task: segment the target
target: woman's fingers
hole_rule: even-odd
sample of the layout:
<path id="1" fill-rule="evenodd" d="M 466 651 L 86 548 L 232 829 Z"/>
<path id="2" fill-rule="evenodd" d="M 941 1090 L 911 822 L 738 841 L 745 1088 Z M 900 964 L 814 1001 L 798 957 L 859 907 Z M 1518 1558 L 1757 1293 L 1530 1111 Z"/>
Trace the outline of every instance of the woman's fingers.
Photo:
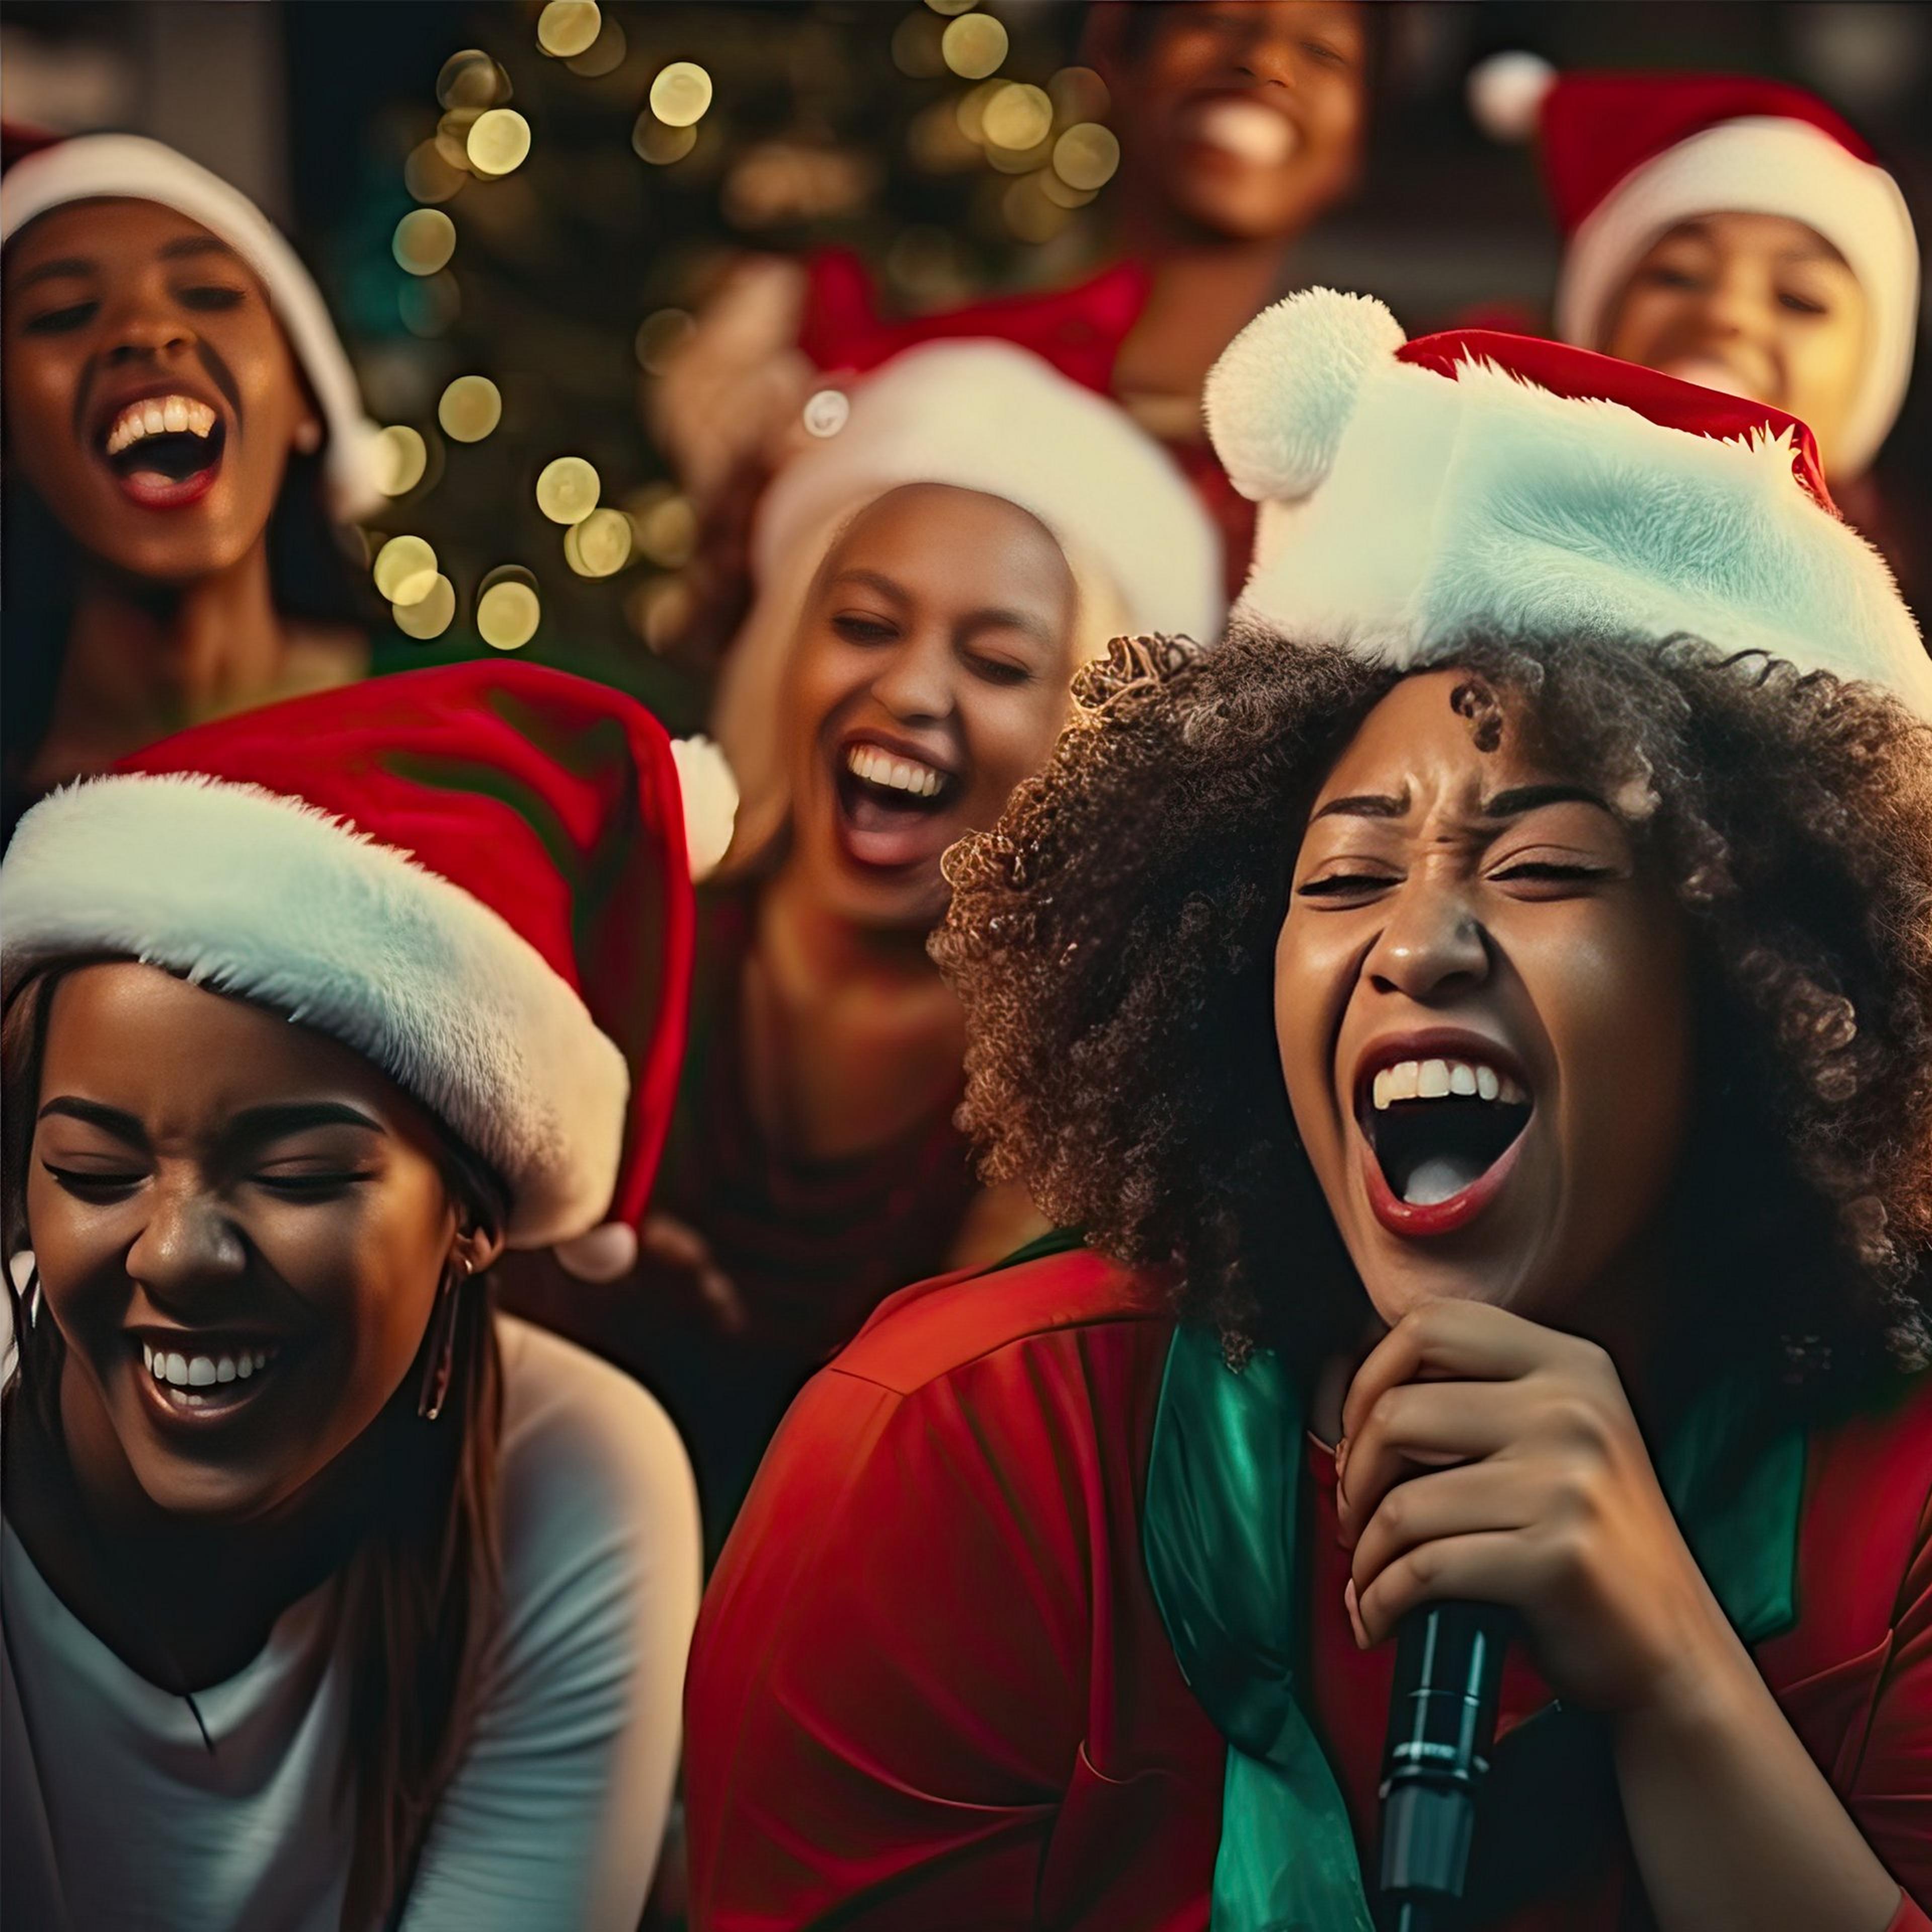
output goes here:
<path id="1" fill-rule="evenodd" d="M 1515 1390 L 1492 1382 L 1407 1383 L 1388 1389 L 1360 1419 L 1358 1430 L 1346 1438 L 1338 1466 L 1338 1502 L 1345 1538 L 1357 1536 L 1393 1488 L 1423 1470 L 1478 1461 L 1508 1448 L 1522 1435 L 1522 1402 Z"/>
<path id="2" fill-rule="evenodd" d="M 1355 1592 L 1354 1620 L 1358 1624 L 1358 1635 L 1372 1646 L 1389 1636 L 1406 1612 L 1426 1601 L 1468 1600 L 1520 1608 L 1536 1600 L 1546 1561 L 1533 1539 L 1515 1531 L 1490 1530 L 1430 1541 L 1404 1553 L 1382 1569 L 1369 1586 Z"/>
<path id="3" fill-rule="evenodd" d="M 1388 1491 L 1362 1528 L 1354 1547 L 1351 1573 L 1358 1593 L 1367 1590 L 1384 1570 L 1406 1554 L 1428 1543 L 1486 1532 L 1521 1531 L 1544 1520 L 1549 1507 L 1546 1485 L 1520 1462 L 1493 1460 L 1432 1472 L 1400 1484 Z"/>
<path id="4" fill-rule="evenodd" d="M 1426 1304 L 1404 1316 L 1378 1344 L 1358 1370 L 1344 1403 L 1344 1435 L 1352 1440 L 1366 1414 L 1385 1392 L 1400 1385 L 1421 1380 L 1505 1381 L 1524 1376 L 1561 1353 L 1563 1346 L 1588 1346 L 1511 1312 L 1483 1304 L 1442 1299 Z"/>

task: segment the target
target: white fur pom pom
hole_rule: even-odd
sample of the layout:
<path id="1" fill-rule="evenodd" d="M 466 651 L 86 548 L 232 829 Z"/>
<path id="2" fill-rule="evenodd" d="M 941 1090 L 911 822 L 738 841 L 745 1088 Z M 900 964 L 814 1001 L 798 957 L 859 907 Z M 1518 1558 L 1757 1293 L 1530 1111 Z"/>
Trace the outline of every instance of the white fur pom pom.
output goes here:
<path id="1" fill-rule="evenodd" d="M 1540 56 L 1523 50 L 1496 54 L 1478 64 L 1468 74 L 1466 85 L 1468 106 L 1474 123 L 1493 141 L 1503 143 L 1527 142 L 1536 132 L 1542 104 L 1557 78 L 1556 68 Z"/>
<path id="2" fill-rule="evenodd" d="M 1308 494 L 1325 476 L 1366 374 L 1403 345 L 1406 337 L 1388 309 L 1373 298 L 1316 288 L 1288 297 L 1262 311 L 1234 340 L 1210 371 L 1205 388 L 1204 409 L 1210 440 L 1238 490 L 1252 500 L 1292 500 Z"/>
<path id="3" fill-rule="evenodd" d="M 584 1234 L 556 1244 L 554 1252 L 560 1264 L 569 1274 L 582 1280 L 606 1283 L 624 1276 L 634 1266 L 640 1250 L 637 1231 L 626 1222 L 608 1222 L 592 1228 Z"/>
<path id="4" fill-rule="evenodd" d="M 722 752 L 709 738 L 700 736 L 674 740 L 671 747 L 682 793 L 690 876 L 694 883 L 707 877 L 721 860 L 731 842 L 740 794 L 736 779 Z"/>

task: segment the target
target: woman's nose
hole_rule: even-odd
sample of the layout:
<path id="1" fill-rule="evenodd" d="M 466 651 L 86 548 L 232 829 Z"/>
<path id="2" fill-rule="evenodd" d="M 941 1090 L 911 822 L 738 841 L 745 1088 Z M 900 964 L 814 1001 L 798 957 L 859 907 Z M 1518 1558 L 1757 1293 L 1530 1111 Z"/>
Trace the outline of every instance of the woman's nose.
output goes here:
<path id="1" fill-rule="evenodd" d="M 1400 993 L 1425 1004 L 1481 984 L 1488 976 L 1490 959 L 1488 938 L 1466 896 L 1453 884 L 1420 878 L 1406 880 L 1384 904 L 1386 916 L 1362 969 L 1379 990 Z"/>
<path id="2" fill-rule="evenodd" d="M 161 1300 L 238 1277 L 247 1267 L 246 1244 L 220 1198 L 199 1184 L 160 1183 L 151 1190 L 149 1216 L 128 1252 L 126 1274 Z"/>
<path id="3" fill-rule="evenodd" d="M 954 705 L 950 653 L 944 640 L 916 632 L 903 641 L 872 681 L 872 694 L 897 720 L 907 724 L 937 722 L 949 716 Z"/>
<path id="4" fill-rule="evenodd" d="M 110 316 L 105 358 L 110 364 L 162 358 L 184 353 L 193 346 L 195 333 L 178 310 L 149 299 L 136 298 L 124 304 Z"/>

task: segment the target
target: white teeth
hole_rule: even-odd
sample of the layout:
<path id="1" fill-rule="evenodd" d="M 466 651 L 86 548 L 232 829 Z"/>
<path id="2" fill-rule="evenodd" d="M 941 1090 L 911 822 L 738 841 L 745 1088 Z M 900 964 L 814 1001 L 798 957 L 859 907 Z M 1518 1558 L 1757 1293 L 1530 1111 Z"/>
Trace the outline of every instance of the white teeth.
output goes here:
<path id="1" fill-rule="evenodd" d="M 142 1353 L 144 1366 L 152 1374 L 154 1366 L 154 1352 L 151 1346 L 144 1342 L 142 1345 Z"/>
<path id="2" fill-rule="evenodd" d="M 190 1386 L 200 1388 L 213 1384 L 216 1380 L 216 1370 L 214 1360 L 206 1356 L 198 1355 L 190 1359 L 188 1366 L 188 1382 Z"/>
<path id="3" fill-rule="evenodd" d="M 245 1354 L 238 1358 L 236 1365 L 236 1373 L 240 1378 L 246 1379 L 250 1377 L 255 1371 L 256 1364 L 254 1358 L 250 1354 Z"/>
<path id="4" fill-rule="evenodd" d="M 921 763 L 896 758 L 874 746 L 861 743 L 849 747 L 846 757 L 847 769 L 868 783 L 921 796 L 935 796 L 944 782 L 944 774 Z"/>
<path id="5" fill-rule="evenodd" d="M 216 421 L 215 412 L 210 406 L 192 398 L 177 394 L 141 400 L 123 408 L 111 427 L 106 443 L 106 454 L 112 455 L 147 437 L 161 434 L 191 434 L 204 439 L 212 434 Z"/>
<path id="6" fill-rule="evenodd" d="M 236 1379 L 238 1372 L 236 1360 L 230 1356 L 224 1355 L 218 1361 L 216 1378 L 218 1382 L 226 1384 Z"/>
<path id="7" fill-rule="evenodd" d="M 1528 1093 L 1516 1080 L 1480 1063 L 1431 1059 L 1425 1060 L 1406 1060 L 1378 1069 L 1372 1078 L 1372 1107 L 1378 1112 L 1400 1101 L 1456 1097 L 1478 1097 L 1484 1101 L 1527 1105 Z"/>
<path id="8" fill-rule="evenodd" d="M 166 1358 L 165 1370 L 166 1379 L 175 1386 L 186 1387 L 188 1382 L 188 1370 L 187 1360 L 181 1354 L 170 1352 Z"/>
<path id="9" fill-rule="evenodd" d="M 1298 138 L 1296 130 L 1283 116 L 1255 101 L 1223 98 L 1213 101 L 1195 112 L 1192 130 L 1201 139 L 1255 166 L 1280 166 L 1293 154 Z"/>

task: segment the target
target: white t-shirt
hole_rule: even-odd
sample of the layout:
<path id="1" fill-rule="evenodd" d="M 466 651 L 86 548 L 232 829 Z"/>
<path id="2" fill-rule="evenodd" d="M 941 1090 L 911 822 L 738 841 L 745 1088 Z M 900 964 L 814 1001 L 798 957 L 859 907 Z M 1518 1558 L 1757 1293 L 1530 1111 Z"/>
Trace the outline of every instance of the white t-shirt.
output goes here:
<path id="1" fill-rule="evenodd" d="M 672 1426 L 652 1396 L 614 1370 L 547 1333 L 501 1318 L 505 1400 L 502 1470 L 503 1614 L 487 1660 L 478 1718 L 464 1760 L 442 1796 L 400 1922 L 402 1932 L 629 1932 L 640 1915 L 664 1828 L 677 1762 L 683 1666 L 701 1585 L 698 1514 L 688 1462 Z M 195 1698 L 216 1748 L 210 1755 L 187 1702 L 136 1675 L 68 1611 L 8 1526 L 0 1535 L 6 1673 L 0 1730 L 4 1920 L 16 1932 L 338 1932 L 353 1834 L 347 1807 L 336 1802 L 346 1738 L 349 1675 L 338 1646 L 339 1582 L 329 1582 L 285 1610 L 253 1662 Z"/>

